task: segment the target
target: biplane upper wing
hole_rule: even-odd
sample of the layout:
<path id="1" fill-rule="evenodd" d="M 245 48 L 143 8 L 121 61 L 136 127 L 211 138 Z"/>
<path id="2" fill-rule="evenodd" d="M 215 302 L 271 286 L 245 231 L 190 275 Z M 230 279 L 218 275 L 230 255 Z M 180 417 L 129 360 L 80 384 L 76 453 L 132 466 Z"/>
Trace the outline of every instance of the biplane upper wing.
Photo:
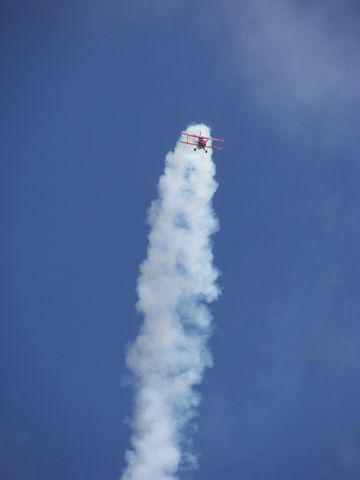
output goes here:
<path id="1" fill-rule="evenodd" d="M 219 138 L 209 137 L 202 135 L 191 134 L 187 132 L 182 132 L 182 135 L 185 135 L 189 137 L 201 138 L 203 139 L 215 141 L 222 142 L 224 142 L 224 139 Z"/>
<path id="2" fill-rule="evenodd" d="M 199 135 L 193 134 L 186 132 L 182 132 L 182 135 L 185 135 L 189 137 L 200 138 L 208 140 L 212 138 L 211 137 L 207 137 L 203 135 Z"/>

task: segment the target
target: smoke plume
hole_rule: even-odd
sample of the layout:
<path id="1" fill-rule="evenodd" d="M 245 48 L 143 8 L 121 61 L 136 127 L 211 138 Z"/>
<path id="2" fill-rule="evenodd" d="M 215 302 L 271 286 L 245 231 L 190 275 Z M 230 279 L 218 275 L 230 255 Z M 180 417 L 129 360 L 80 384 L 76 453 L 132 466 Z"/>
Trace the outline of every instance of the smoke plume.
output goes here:
<path id="1" fill-rule="evenodd" d="M 148 219 L 150 228 L 147 257 L 141 266 L 138 281 L 138 309 L 143 315 L 144 321 L 139 334 L 127 354 L 127 365 L 133 375 L 135 387 L 135 405 L 131 439 L 132 449 L 126 453 L 127 466 L 121 480 L 174 480 L 179 469 L 197 463 L 191 452 L 191 423 L 199 403 L 199 395 L 195 388 L 201 381 L 205 368 L 211 366 L 211 357 L 206 345 L 211 329 L 211 316 L 206 304 L 217 298 L 219 292 L 216 282 L 218 273 L 214 267 L 210 238 L 219 226 L 212 210 L 211 201 L 217 185 L 214 179 L 215 169 L 210 150 L 206 154 L 203 149 L 195 152 L 192 146 L 177 143 L 175 151 L 168 153 L 165 163 L 165 170 L 159 181 L 158 198 L 150 207 Z M 202 124 L 189 127 L 190 132 L 210 136 L 210 128 Z"/>

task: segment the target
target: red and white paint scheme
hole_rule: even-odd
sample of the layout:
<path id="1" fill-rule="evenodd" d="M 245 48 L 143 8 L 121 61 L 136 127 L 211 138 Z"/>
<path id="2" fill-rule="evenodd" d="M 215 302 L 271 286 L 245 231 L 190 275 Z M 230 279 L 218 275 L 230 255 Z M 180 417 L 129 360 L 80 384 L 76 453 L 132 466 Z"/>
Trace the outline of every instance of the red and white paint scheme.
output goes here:
<path id="1" fill-rule="evenodd" d="M 207 154 L 207 149 L 222 150 L 222 147 L 215 145 L 209 145 L 206 143 L 210 140 L 213 142 L 224 142 L 224 139 L 218 138 L 208 137 L 201 135 L 201 132 L 197 135 L 187 132 L 182 132 L 183 138 L 186 137 L 186 141 L 180 139 L 180 142 L 189 145 L 195 146 L 194 151 L 199 150 L 204 150 Z"/>

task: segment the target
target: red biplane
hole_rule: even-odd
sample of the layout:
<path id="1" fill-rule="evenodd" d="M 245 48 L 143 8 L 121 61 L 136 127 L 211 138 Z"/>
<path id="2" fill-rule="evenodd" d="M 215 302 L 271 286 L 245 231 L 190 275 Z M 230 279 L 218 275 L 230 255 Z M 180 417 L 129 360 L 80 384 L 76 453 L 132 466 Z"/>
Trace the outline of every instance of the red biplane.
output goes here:
<path id="1" fill-rule="evenodd" d="M 209 137 L 203 136 L 200 131 L 200 133 L 201 134 L 197 135 L 187 132 L 182 132 L 182 136 L 186 136 L 186 141 L 182 140 L 180 140 L 180 142 L 188 145 L 191 145 L 195 146 L 194 151 L 198 150 L 202 150 L 203 149 L 207 154 L 207 149 L 222 150 L 222 147 L 215 145 L 209 146 L 211 145 L 207 145 L 207 143 L 210 139 L 212 142 L 224 142 L 224 139 Z"/>

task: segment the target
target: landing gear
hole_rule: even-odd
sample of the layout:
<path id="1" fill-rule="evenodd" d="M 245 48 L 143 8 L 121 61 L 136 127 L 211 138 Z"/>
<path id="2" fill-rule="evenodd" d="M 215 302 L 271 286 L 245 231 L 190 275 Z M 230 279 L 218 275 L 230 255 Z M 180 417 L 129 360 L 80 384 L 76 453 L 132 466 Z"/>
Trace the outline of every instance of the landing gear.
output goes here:
<path id="1" fill-rule="evenodd" d="M 208 153 L 207 149 L 206 151 L 205 149 L 205 153 Z"/>
<path id="2" fill-rule="evenodd" d="M 194 151 L 198 150 L 196 149 L 198 148 L 194 148 Z"/>

